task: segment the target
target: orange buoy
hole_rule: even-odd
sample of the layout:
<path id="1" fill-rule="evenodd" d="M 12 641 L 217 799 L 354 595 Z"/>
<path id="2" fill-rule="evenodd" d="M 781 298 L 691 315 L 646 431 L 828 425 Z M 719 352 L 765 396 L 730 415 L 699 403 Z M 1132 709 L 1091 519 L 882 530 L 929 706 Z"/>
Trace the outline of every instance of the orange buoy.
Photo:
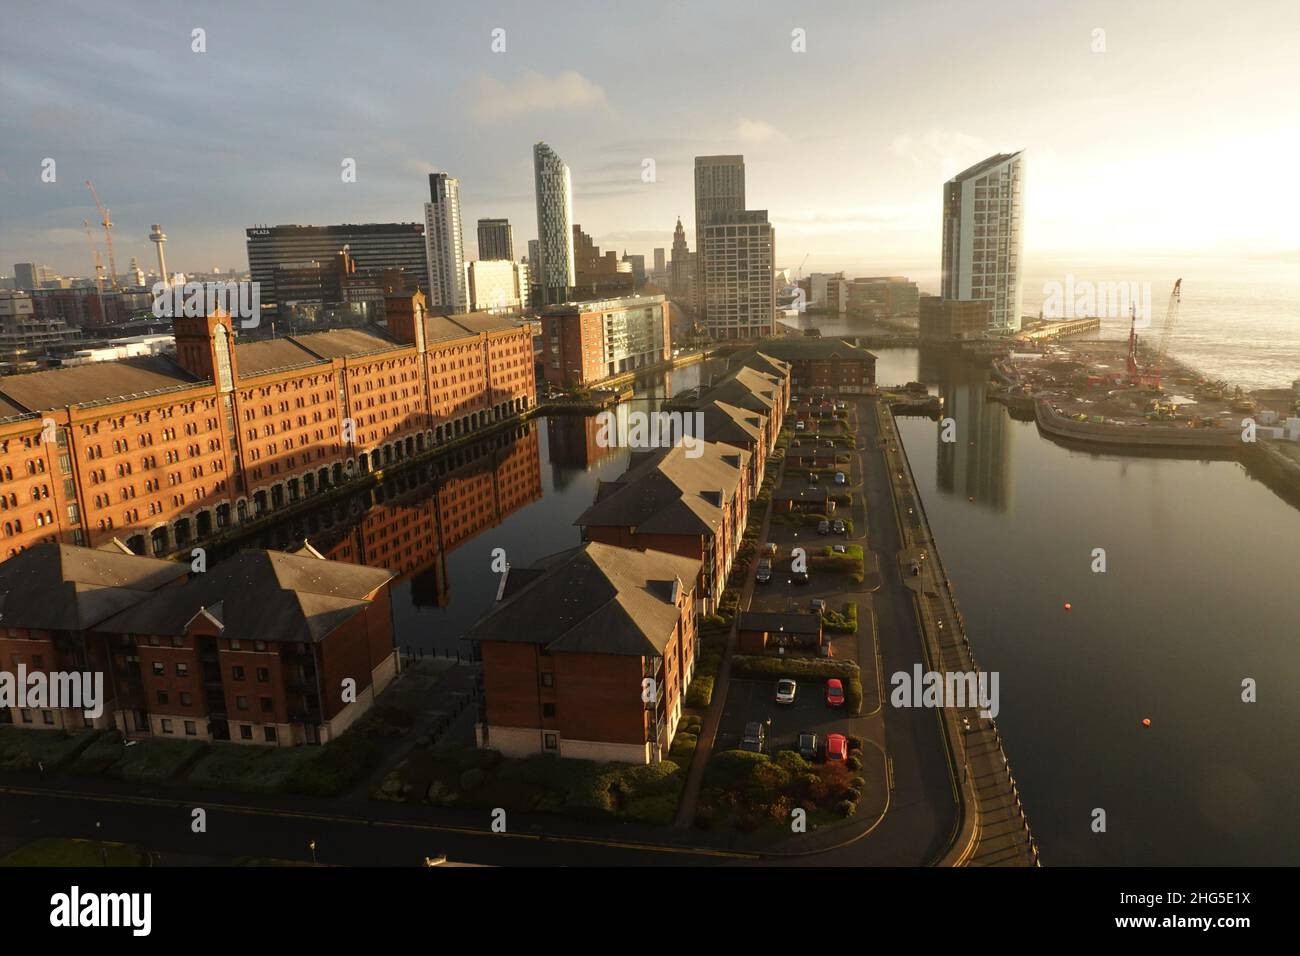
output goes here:
<path id="1" fill-rule="evenodd" d="M 1068 602 L 1064 604 L 1064 608 L 1067 612 L 1068 611 L 1072 609 L 1072 604 Z"/>
<path id="2" fill-rule="evenodd" d="M 1150 718 L 1143 718 L 1142 723 L 1143 727 L 1150 727 L 1152 722 L 1151 722 Z"/>

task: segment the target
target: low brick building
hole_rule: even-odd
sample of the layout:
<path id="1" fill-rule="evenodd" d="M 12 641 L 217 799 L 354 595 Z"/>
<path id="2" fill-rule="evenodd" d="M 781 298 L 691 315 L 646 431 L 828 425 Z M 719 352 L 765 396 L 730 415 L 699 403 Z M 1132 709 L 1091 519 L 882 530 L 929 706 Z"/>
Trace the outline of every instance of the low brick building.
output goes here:
<path id="1" fill-rule="evenodd" d="M 393 572 L 328 560 L 310 552 L 294 554 L 247 549 L 177 587 L 162 591 L 98 624 L 96 630 L 107 636 L 115 673 L 127 689 L 117 721 L 124 732 L 286 746 L 302 743 L 323 743 L 338 736 L 365 711 L 395 675 L 396 662 L 388 587 Z"/>
<path id="2" fill-rule="evenodd" d="M 752 654 L 762 653 L 772 648 L 794 648 L 811 649 L 820 647 L 823 641 L 823 629 L 820 614 L 801 612 L 776 612 L 742 611 L 737 616 L 738 647 L 741 653 Z"/>
<path id="3" fill-rule="evenodd" d="M 749 453 L 731 446 L 705 441 L 696 446 L 702 453 L 692 459 L 684 446 L 635 454 L 627 471 L 614 482 L 599 482 L 595 501 L 574 523 L 582 527 L 585 539 L 618 547 L 652 549 L 691 558 L 698 574 L 696 586 L 704 613 L 710 613 L 717 605 L 742 538 L 750 503 Z"/>
<path id="4" fill-rule="evenodd" d="M 119 682 L 110 679 L 110 663 L 106 643 L 94 630 L 111 616 L 146 599 L 158 590 L 181 586 L 190 572 L 188 565 L 130 555 L 115 547 L 99 550 L 44 542 L 0 563 L 0 669 L 16 676 L 22 666 L 28 673 L 93 672 L 105 675 L 103 713 L 94 719 L 73 708 L 24 708 L 16 706 L 0 709 L 0 723 L 52 730 L 104 729 L 112 726 L 121 699 Z"/>
<path id="5" fill-rule="evenodd" d="M 876 355 L 840 338 L 790 335 L 780 338 L 765 340 L 754 348 L 742 361 L 752 361 L 756 353 L 787 363 L 790 367 L 790 386 L 793 391 L 807 392 L 815 388 L 838 394 L 867 394 L 875 385 Z"/>
<path id="6" fill-rule="evenodd" d="M 483 665 L 483 688 L 477 744 L 517 757 L 546 753 L 572 758 L 639 763 L 657 762 L 666 754 L 681 714 L 684 693 L 693 674 L 698 650 L 694 586 L 699 562 L 677 555 L 590 542 L 541 560 L 529 568 L 509 568 L 500 586 L 497 606 L 471 629 L 468 636 L 479 644 Z"/>

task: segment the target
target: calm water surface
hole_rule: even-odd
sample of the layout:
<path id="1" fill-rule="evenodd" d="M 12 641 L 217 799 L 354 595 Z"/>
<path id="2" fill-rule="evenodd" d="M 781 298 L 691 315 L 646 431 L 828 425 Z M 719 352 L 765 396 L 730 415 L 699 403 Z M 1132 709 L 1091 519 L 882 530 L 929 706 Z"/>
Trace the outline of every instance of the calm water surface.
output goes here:
<path id="1" fill-rule="evenodd" d="M 1034 425 L 1012 421 L 1001 406 L 983 401 L 984 372 L 917 350 L 882 350 L 877 377 L 884 382 L 924 381 L 945 398 L 958 427 L 958 443 L 941 445 L 936 422 L 904 418 L 899 426 L 981 666 L 1001 672 L 999 726 L 1046 864 L 1280 864 L 1300 861 L 1300 610 L 1300 514 L 1233 463 L 1128 458 L 1067 450 L 1039 437 Z M 346 505 L 288 523 L 263 536 L 272 545 L 303 535 L 332 557 L 388 566 L 400 574 L 392 595 L 400 644 L 411 653 L 455 653 L 467 628 L 492 605 L 498 580 L 491 570 L 493 550 L 501 547 L 512 564 L 522 564 L 580 542 L 574 519 L 592 502 L 597 481 L 615 479 L 626 467 L 626 453 L 594 447 L 595 423 L 579 416 L 539 418 L 507 442 L 476 449 L 473 458 L 440 474 L 427 468 Z M 639 382 L 637 403 L 652 409 L 664 396 L 707 380 L 711 369 L 695 366 Z M 1258 704 L 1241 703 L 1241 682 L 1258 681 Z M 1107 811 L 1107 833 L 1090 830 L 1094 807 Z M 1090 571 L 1095 548 L 1106 549 L 1107 573 Z"/>

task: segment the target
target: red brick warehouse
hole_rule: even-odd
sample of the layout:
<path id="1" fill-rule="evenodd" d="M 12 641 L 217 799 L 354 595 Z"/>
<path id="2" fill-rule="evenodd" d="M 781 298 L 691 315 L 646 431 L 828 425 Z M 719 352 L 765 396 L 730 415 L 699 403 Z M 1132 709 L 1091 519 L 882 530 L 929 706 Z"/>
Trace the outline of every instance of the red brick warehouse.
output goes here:
<path id="1" fill-rule="evenodd" d="M 240 343 L 224 315 L 174 319 L 176 353 L 16 375 L 0 380 L 0 543 L 5 558 L 41 540 L 96 545 L 117 536 L 138 554 L 166 555 L 222 529 L 276 511 L 342 483 L 520 415 L 535 404 L 534 361 L 530 328 L 489 314 L 429 315 L 422 292 L 386 299 L 387 325 Z"/>

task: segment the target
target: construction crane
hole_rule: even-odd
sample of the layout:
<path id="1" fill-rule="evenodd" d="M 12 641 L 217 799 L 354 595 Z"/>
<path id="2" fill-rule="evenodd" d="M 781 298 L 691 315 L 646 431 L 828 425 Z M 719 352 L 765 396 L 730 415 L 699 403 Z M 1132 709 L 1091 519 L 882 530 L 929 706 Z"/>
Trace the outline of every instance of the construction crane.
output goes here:
<path id="1" fill-rule="evenodd" d="M 1142 368 L 1137 361 L 1138 337 L 1136 330 L 1136 305 L 1131 308 L 1131 324 L 1126 361 L 1126 370 L 1134 384 L 1151 387 L 1158 390 L 1161 386 L 1161 378 L 1164 373 L 1168 349 L 1174 327 L 1177 320 L 1181 296 L 1181 278 L 1175 282 L 1169 301 L 1159 343 L 1154 360 Z"/>
<path id="2" fill-rule="evenodd" d="M 1181 277 L 1175 283 L 1170 297 L 1162 330 L 1153 370 L 1156 376 L 1164 375 L 1169 345 L 1178 316 L 1181 294 Z"/>
<path id="3" fill-rule="evenodd" d="M 88 180 L 84 182 L 89 190 L 100 214 L 102 227 L 105 235 L 107 252 L 109 263 L 109 281 L 113 291 L 118 291 L 119 287 L 111 234 L 112 224 L 109 211 L 101 202 L 92 182 Z"/>
<path id="4" fill-rule="evenodd" d="M 809 254 L 806 253 L 797 271 L 796 281 L 802 279 L 803 268 L 806 263 Z"/>
<path id="5" fill-rule="evenodd" d="M 103 277 L 103 268 L 98 250 L 95 246 L 88 220 L 83 218 L 83 225 L 87 238 L 88 244 L 92 253 L 97 294 L 100 316 L 100 325 L 104 324 Z"/>

